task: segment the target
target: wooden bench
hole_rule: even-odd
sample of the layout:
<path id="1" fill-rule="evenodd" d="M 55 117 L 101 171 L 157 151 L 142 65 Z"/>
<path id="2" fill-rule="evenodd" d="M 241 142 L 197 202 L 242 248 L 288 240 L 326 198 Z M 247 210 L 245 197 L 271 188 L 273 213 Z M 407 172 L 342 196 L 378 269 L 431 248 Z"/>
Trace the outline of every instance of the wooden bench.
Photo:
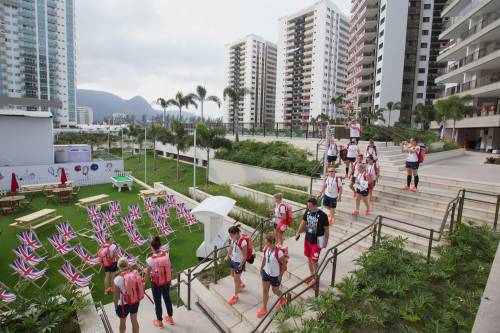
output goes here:
<path id="1" fill-rule="evenodd" d="M 141 190 L 139 193 L 139 197 L 143 199 L 146 197 L 156 198 L 160 196 L 166 195 L 166 191 L 163 189 L 149 189 L 147 190 Z"/>
<path id="2" fill-rule="evenodd" d="M 51 224 L 62 219 L 63 219 L 63 217 L 62 215 L 58 215 L 48 220 L 46 220 L 35 225 L 31 225 L 31 229 L 35 230 L 40 228 L 46 225 Z"/>
<path id="3" fill-rule="evenodd" d="M 103 204 L 105 202 L 109 202 L 109 195 L 105 194 L 101 194 L 95 196 L 79 199 L 77 203 L 76 204 L 78 207 L 85 208 L 88 206 L 93 205 Z"/>
<path id="4" fill-rule="evenodd" d="M 17 218 L 14 223 L 10 224 L 11 228 L 22 229 L 29 229 L 27 228 L 37 229 L 58 220 L 62 218 L 62 216 L 53 216 L 57 213 L 55 209 L 42 209 L 42 210 Z"/>

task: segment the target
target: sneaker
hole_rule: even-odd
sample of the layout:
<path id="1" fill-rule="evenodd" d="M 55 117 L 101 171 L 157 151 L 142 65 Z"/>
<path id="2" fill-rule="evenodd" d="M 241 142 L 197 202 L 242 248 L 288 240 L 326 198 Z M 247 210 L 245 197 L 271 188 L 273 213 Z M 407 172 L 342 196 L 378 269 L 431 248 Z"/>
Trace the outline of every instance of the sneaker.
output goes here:
<path id="1" fill-rule="evenodd" d="M 104 295 L 108 295 L 109 293 L 113 292 L 113 288 L 105 288 L 104 293 Z"/>
<path id="2" fill-rule="evenodd" d="M 354 210 L 352 213 L 352 215 L 358 216 L 360 214 L 359 210 Z"/>
<path id="3" fill-rule="evenodd" d="M 411 188 L 407 186 L 404 186 L 400 189 L 404 190 L 408 190 Z"/>
<path id="4" fill-rule="evenodd" d="M 333 219 L 330 217 L 328 217 L 328 221 L 329 225 L 332 225 L 333 223 Z"/>
<path id="5" fill-rule="evenodd" d="M 313 278 L 311 277 L 306 279 L 305 278 L 304 283 L 308 284 Z"/>
<path id="6" fill-rule="evenodd" d="M 174 325 L 174 321 L 173 318 L 167 315 L 166 316 L 165 314 L 164 319 L 169 325 Z"/>
<path id="7" fill-rule="evenodd" d="M 413 186 L 409 189 L 413 192 L 417 192 L 417 187 Z"/>
<path id="8" fill-rule="evenodd" d="M 244 289 L 245 287 L 246 289 L 246 285 L 243 283 L 241 283 L 240 286 L 240 290 Z"/>
<path id="9" fill-rule="evenodd" d="M 234 295 L 226 302 L 230 305 L 232 305 L 238 302 L 238 296 L 236 295 Z"/>
<path id="10" fill-rule="evenodd" d="M 161 320 L 153 320 L 153 326 L 162 329 L 164 328 L 164 326 Z"/>
<path id="11" fill-rule="evenodd" d="M 259 318 L 260 318 L 265 315 L 267 311 L 266 307 L 263 307 L 259 309 L 256 315 L 258 319 Z"/>
<path id="12" fill-rule="evenodd" d="M 364 214 L 367 215 L 369 215 L 370 211 L 368 208 L 367 210 L 365 210 Z"/>
<path id="13" fill-rule="evenodd" d="M 275 307 L 276 309 L 280 309 L 281 307 L 287 303 L 287 299 L 284 297 L 282 297 L 278 303 L 277 303 Z"/>
<path id="14" fill-rule="evenodd" d="M 311 279 L 308 283 L 309 288 L 310 287 L 314 287 L 316 284 L 316 283 L 315 279 Z"/>

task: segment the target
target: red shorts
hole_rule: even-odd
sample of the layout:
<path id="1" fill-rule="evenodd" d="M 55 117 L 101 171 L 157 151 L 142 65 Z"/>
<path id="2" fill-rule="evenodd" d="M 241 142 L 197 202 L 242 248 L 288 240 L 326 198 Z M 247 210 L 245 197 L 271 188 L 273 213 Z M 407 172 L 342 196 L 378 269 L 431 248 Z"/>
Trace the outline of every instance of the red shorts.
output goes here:
<path id="1" fill-rule="evenodd" d="M 289 226 L 284 222 L 286 221 L 279 220 L 278 224 L 276 226 L 276 231 L 280 232 L 278 233 L 284 233 L 288 228 L 289 230 Z"/>
<path id="2" fill-rule="evenodd" d="M 305 240 L 304 245 L 304 255 L 311 260 L 311 261 L 316 262 L 319 260 L 319 257 L 321 249 L 319 248 L 317 244 L 312 244 L 307 240 Z"/>

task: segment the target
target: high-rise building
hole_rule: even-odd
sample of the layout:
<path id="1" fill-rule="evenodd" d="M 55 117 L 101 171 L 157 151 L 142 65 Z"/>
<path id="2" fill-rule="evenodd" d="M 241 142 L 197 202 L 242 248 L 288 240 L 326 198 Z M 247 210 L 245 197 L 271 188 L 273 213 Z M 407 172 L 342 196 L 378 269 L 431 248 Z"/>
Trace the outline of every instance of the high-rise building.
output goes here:
<path id="1" fill-rule="evenodd" d="M 440 45 L 438 37 L 442 29 L 442 21 L 439 14 L 445 0 L 413 0 L 409 1 L 393 0 L 354 0 L 351 12 L 351 16 L 348 98 L 357 111 L 365 108 L 371 111 L 381 108 L 385 108 L 388 102 L 401 102 L 401 112 L 408 116 L 417 104 L 431 104 L 436 93 L 440 88 L 434 81 L 437 71 L 442 65 L 435 61 Z M 390 116 L 391 125 L 399 120 L 400 110 L 395 110 Z M 389 115 L 387 112 L 383 115 L 388 125 Z"/>
<path id="2" fill-rule="evenodd" d="M 438 57 L 438 61 L 448 61 L 448 66 L 442 69 L 436 82 L 446 85 L 447 89 L 442 93 L 441 98 L 447 98 L 451 96 L 464 96 L 469 95 L 473 97 L 471 104 L 478 108 L 478 112 L 456 122 L 456 139 L 472 148 L 491 149 L 500 149 L 500 1 L 496 0 L 462 0 L 460 1 L 448 1 L 441 14 L 443 18 L 447 19 L 446 27 L 439 37 L 444 40 L 450 40 L 449 44 L 443 49 Z M 450 120 L 445 124 L 445 135 L 451 136 L 454 121 Z M 441 124 L 433 124 L 437 128 Z"/>
<path id="3" fill-rule="evenodd" d="M 248 88 L 252 93 L 245 96 L 240 103 L 238 119 L 239 123 L 244 123 L 248 128 L 252 124 L 257 125 L 274 122 L 275 103 L 276 69 L 276 45 L 256 35 L 249 35 L 241 39 L 226 46 L 225 69 L 225 86 L 236 88 Z M 233 123 L 234 118 L 234 109 L 228 100 L 224 105 L 223 121 L 229 123 Z"/>
<path id="4" fill-rule="evenodd" d="M 77 120 L 78 125 L 92 125 L 93 123 L 93 110 L 91 107 L 78 105 L 77 108 L 77 116 L 78 122 Z"/>
<path id="5" fill-rule="evenodd" d="M 293 14 L 280 18 L 279 23 L 278 56 L 278 64 L 276 90 L 276 122 L 290 122 L 294 125 L 300 125 L 323 113 L 328 115 L 333 113 L 333 106 L 330 102 L 333 97 L 344 96 L 346 92 L 349 24 L 349 19 L 331 1 L 323 0 L 317 2 L 311 6 Z"/>
<path id="6" fill-rule="evenodd" d="M 57 125 L 66 126 L 72 126 L 77 124 L 76 101 L 75 72 L 75 15 L 74 0 L 0 0 L 0 105 L 8 108 L 32 111 L 41 111 L 48 110 L 52 112 Z"/>

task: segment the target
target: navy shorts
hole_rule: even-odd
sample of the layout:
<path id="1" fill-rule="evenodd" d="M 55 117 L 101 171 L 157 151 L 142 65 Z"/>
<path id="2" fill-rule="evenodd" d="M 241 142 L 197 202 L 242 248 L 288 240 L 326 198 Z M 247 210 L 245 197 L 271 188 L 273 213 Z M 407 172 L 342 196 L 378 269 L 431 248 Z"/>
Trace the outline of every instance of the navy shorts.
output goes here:
<path id="1" fill-rule="evenodd" d="M 355 162 L 356 158 L 357 157 L 346 157 L 346 160 L 349 160 L 351 162 Z"/>
<path id="2" fill-rule="evenodd" d="M 118 271 L 117 262 L 114 262 L 111 266 L 107 267 L 104 267 L 104 271 L 106 272 L 110 272 L 113 273 Z"/>
<path id="3" fill-rule="evenodd" d="M 327 155 L 327 160 L 329 163 L 332 162 L 336 162 L 337 158 L 337 156 L 333 156 Z"/>
<path id="4" fill-rule="evenodd" d="M 241 268 L 240 270 L 240 264 L 239 262 L 235 262 L 231 260 L 230 262 L 230 266 L 233 271 L 237 274 L 241 274 L 245 269 L 244 265 L 242 270 Z"/>
<path id="5" fill-rule="evenodd" d="M 281 283 L 279 279 L 279 276 L 274 277 L 269 275 L 263 270 L 261 272 L 262 281 L 264 282 L 268 282 L 274 287 L 279 287 Z"/>
<path id="6" fill-rule="evenodd" d="M 326 195 L 324 195 L 323 198 L 323 207 L 334 208 L 336 208 L 337 204 L 337 198 L 332 198 Z"/>
<path id="7" fill-rule="evenodd" d="M 358 189 L 357 188 L 356 193 L 357 193 L 364 197 L 367 197 L 369 193 L 369 191 L 367 190 L 361 191 Z"/>
<path id="8" fill-rule="evenodd" d="M 419 166 L 419 162 L 410 162 L 406 161 L 405 166 L 408 169 L 418 170 Z"/>
<path id="9" fill-rule="evenodd" d="M 353 142 L 351 141 L 356 140 L 356 143 L 359 143 L 360 137 L 350 137 L 350 140 L 348 141 Z"/>
<path id="10" fill-rule="evenodd" d="M 122 306 L 123 305 L 118 305 L 115 309 L 115 311 L 118 317 L 121 318 L 125 318 L 129 315 L 127 314 L 135 314 L 138 312 L 139 304 L 141 303 L 137 303 L 133 305 L 126 304 Z"/>
<path id="11" fill-rule="evenodd" d="M 355 183 L 356 179 L 356 177 L 354 176 L 351 177 L 351 182 L 354 183 Z"/>

